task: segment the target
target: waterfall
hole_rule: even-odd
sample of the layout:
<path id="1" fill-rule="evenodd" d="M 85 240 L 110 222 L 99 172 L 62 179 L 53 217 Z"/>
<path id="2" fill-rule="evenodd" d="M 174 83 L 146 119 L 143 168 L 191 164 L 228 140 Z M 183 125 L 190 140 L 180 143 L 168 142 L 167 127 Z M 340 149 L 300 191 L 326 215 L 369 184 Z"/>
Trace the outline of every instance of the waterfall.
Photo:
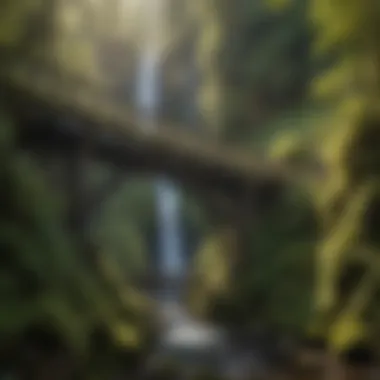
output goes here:
<path id="1" fill-rule="evenodd" d="M 141 24 L 145 27 L 142 31 L 140 58 L 137 76 L 136 100 L 140 115 L 142 128 L 148 133 L 155 133 L 157 126 L 157 118 L 162 94 L 160 90 L 160 75 L 161 53 L 164 40 L 165 11 L 166 0 L 150 0 L 141 2 L 142 19 Z M 158 253 L 158 272 L 164 278 L 178 278 L 184 274 L 184 255 L 180 228 L 181 206 L 180 192 L 172 182 L 165 178 L 157 178 L 155 185 L 155 194 L 157 209 Z M 174 294 L 173 289 L 169 289 L 171 293 L 165 295 L 172 297 L 179 296 Z"/>
<path id="2" fill-rule="evenodd" d="M 177 187 L 169 179 L 161 177 L 156 179 L 154 188 L 157 209 L 158 251 L 158 269 L 160 277 L 169 280 L 168 285 L 163 284 L 163 288 L 159 289 L 156 297 L 163 327 L 156 354 L 172 356 L 185 355 L 187 361 L 191 360 L 193 368 L 195 362 L 191 355 L 195 354 L 209 362 L 214 357 L 220 359 L 220 350 L 224 350 L 224 336 L 217 328 L 203 324 L 190 316 L 181 301 L 181 291 L 180 282 L 169 281 L 175 279 L 180 280 L 185 273 L 186 268 L 185 249 L 180 221 L 181 217 L 181 195 Z M 141 119 L 141 125 L 145 132 L 151 134 L 157 131 L 158 112 L 162 96 L 160 79 L 161 75 L 161 68 L 162 46 L 164 41 L 163 34 L 166 12 L 165 8 L 167 0 L 146 0 L 140 2 L 142 10 L 140 24 L 144 26 L 137 77 L 136 96 L 136 101 Z"/>

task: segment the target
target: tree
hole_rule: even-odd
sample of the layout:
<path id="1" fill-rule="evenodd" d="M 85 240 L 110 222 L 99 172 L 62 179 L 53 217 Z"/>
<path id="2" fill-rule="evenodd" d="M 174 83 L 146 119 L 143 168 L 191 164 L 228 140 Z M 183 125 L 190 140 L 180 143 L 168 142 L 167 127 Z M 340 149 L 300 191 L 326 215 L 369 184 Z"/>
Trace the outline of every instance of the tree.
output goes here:
<path id="1" fill-rule="evenodd" d="M 315 202 L 321 216 L 323 236 L 318 255 L 316 291 L 316 314 L 319 321 L 319 332 L 325 336 L 334 350 L 340 354 L 361 343 L 376 345 L 372 332 L 379 330 L 372 310 L 377 309 L 376 295 L 378 286 L 377 257 L 378 244 L 374 234 L 378 211 L 378 171 L 379 113 L 378 109 L 379 93 L 379 44 L 377 40 L 380 11 L 377 2 L 368 1 L 362 2 L 353 0 L 343 3 L 333 0 L 310 1 L 310 17 L 316 28 L 317 37 L 316 52 L 329 66 L 314 82 L 314 94 L 333 103 L 336 108 L 323 139 L 319 153 L 327 169 L 325 178 L 316 189 Z"/>
<path id="2" fill-rule="evenodd" d="M 257 127 L 272 115 L 300 102 L 305 93 L 307 83 L 312 73 L 309 52 L 311 37 L 305 15 L 307 1 L 297 0 L 292 7 L 282 14 L 273 14 L 264 1 L 225 1 L 211 0 L 198 3 L 198 10 L 200 27 L 199 60 L 202 71 L 202 86 L 200 90 L 200 105 L 211 128 L 218 128 L 214 131 L 219 138 L 243 142 L 249 136 L 258 136 Z"/>
<path id="3" fill-rule="evenodd" d="M 331 333 L 332 344 L 340 351 L 366 338 L 363 334 L 363 319 L 374 298 L 376 274 L 370 269 L 358 277 L 354 275 L 362 265 L 357 257 L 361 258 L 368 245 L 377 251 L 377 242 L 373 239 L 374 217 L 377 213 L 376 205 L 378 173 L 375 168 L 378 162 L 377 150 L 379 114 L 377 110 L 379 65 L 378 60 L 379 45 L 376 39 L 380 14 L 377 4 L 370 2 L 349 1 L 343 9 L 338 1 L 312 2 L 311 15 L 319 29 L 318 49 L 320 53 L 329 54 L 334 50 L 334 65 L 316 82 L 317 94 L 339 101 L 335 117 L 332 121 L 335 125 L 331 134 L 331 142 L 322 153 L 328 166 L 330 175 L 327 180 L 330 185 L 325 187 L 323 206 L 321 210 L 324 216 L 325 242 L 321 247 L 317 302 L 323 315 L 329 315 L 335 327 L 332 331 L 345 331 L 346 335 Z M 342 278 L 347 277 L 347 269 L 351 274 L 351 284 L 357 284 L 358 288 L 339 285 Z M 347 324 L 350 324 L 351 334 L 347 334 Z M 373 319 L 369 326 L 376 329 Z M 326 267 L 328 259 L 330 263 L 330 271 Z M 354 336 L 354 325 L 357 329 L 357 336 Z M 352 295 L 346 295 L 351 288 Z"/>

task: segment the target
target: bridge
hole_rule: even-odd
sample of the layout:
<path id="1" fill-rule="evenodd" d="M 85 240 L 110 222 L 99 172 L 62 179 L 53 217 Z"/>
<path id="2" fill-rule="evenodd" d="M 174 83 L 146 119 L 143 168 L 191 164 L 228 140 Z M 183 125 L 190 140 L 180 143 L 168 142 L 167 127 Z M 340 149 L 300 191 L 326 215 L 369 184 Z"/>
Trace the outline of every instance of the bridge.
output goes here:
<path id="1" fill-rule="evenodd" d="M 232 222 L 239 236 L 244 234 L 252 216 L 256 214 L 259 208 L 271 203 L 281 187 L 299 176 L 288 168 L 267 161 L 248 152 L 207 138 L 161 120 L 157 120 L 158 126 L 152 132 L 144 128 L 144 123 L 134 110 L 107 98 L 103 90 L 71 78 L 63 77 L 53 70 L 39 69 L 29 64 L 9 70 L 2 70 L 0 81 L 3 96 L 18 126 L 21 147 L 49 156 L 49 154 L 61 155 L 69 164 L 67 173 L 70 177 L 64 180 L 68 187 L 68 198 L 69 202 L 68 217 L 70 227 L 79 239 L 85 239 L 85 230 L 92 213 L 115 187 L 113 183 L 104 185 L 94 196 L 87 194 L 83 181 L 86 159 L 96 159 L 113 165 L 123 172 L 123 180 L 131 175 L 164 174 L 201 194 L 201 198 L 206 199 L 206 207 L 216 209 L 219 218 Z"/>
<path id="2" fill-rule="evenodd" d="M 97 89 L 68 78 L 62 78 L 47 71 L 37 71 L 30 67 L 26 66 L 21 69 L 9 71 L 1 77 L 6 101 L 11 105 L 21 128 L 21 134 L 23 142 L 36 147 L 43 145 L 43 149 L 53 149 L 72 153 L 85 144 L 91 144 L 91 150 L 95 157 L 132 172 L 147 173 L 164 173 L 181 182 L 205 188 L 220 189 L 230 196 L 241 195 L 239 190 L 243 188 L 255 189 L 275 186 L 295 178 L 289 169 L 266 161 L 252 154 L 200 136 L 160 120 L 157 129 L 150 132 L 144 129 L 143 122 L 134 111 L 123 105 L 111 101 Z M 76 121 L 71 127 L 58 121 L 67 119 Z"/>
<path id="3" fill-rule="evenodd" d="M 81 179 L 81 159 L 88 154 L 95 158 L 116 166 L 128 175 L 132 173 L 154 174 L 163 173 L 191 188 L 211 194 L 221 194 L 235 204 L 239 202 L 238 212 L 250 215 L 252 211 L 247 205 L 247 197 L 261 200 L 295 178 L 295 174 L 289 168 L 278 166 L 254 155 L 192 133 L 180 127 L 170 125 L 163 120 L 158 120 L 158 128 L 151 132 L 144 128 L 144 123 L 135 112 L 123 104 L 118 104 L 108 98 L 102 91 L 72 78 L 61 77 L 56 73 L 45 70 L 38 70 L 34 67 L 25 66 L 16 70 L 4 71 L 0 79 L 2 94 L 19 128 L 21 147 L 46 154 L 58 153 L 70 160 L 74 157 L 74 177 L 68 180 L 73 187 L 72 206 L 69 212 L 73 230 L 82 239 L 83 225 L 87 220 L 83 213 L 83 189 L 80 185 Z M 177 278 L 169 279 L 148 274 L 145 278 L 139 279 L 139 285 L 149 290 L 165 287 L 171 289 L 180 284 Z M 162 317 L 163 323 L 179 310 L 168 308 Z M 244 227 L 240 223 L 236 226 L 239 234 L 244 233 Z M 207 331 L 195 326 L 204 336 Z M 170 334 L 169 341 L 174 337 Z"/>

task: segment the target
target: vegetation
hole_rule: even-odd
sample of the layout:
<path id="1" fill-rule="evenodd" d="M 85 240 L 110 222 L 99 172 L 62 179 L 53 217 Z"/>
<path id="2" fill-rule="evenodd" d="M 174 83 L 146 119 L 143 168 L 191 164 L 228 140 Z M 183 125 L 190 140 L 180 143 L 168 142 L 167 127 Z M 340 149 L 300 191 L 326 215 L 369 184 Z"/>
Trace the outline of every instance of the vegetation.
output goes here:
<path id="1" fill-rule="evenodd" d="M 310 100 L 304 101 L 308 90 L 308 84 L 315 70 L 309 51 L 312 45 L 312 34 L 306 17 L 307 1 L 295 1 L 282 12 L 273 12 L 265 1 L 252 2 L 241 0 L 233 2 L 215 1 L 199 2 L 198 9 L 200 24 L 199 62 L 204 74 L 200 94 L 200 104 L 211 127 L 216 126 L 215 135 L 222 140 L 252 146 L 272 159 L 298 165 L 307 157 L 310 164 L 314 164 L 314 158 L 305 141 L 313 130 L 312 119 L 318 109 L 326 110 Z M 199 264 L 208 275 L 201 275 L 202 270 L 196 269 L 197 276 L 194 306 L 204 302 L 209 305 L 206 314 L 232 326 L 250 328 L 265 321 L 269 326 L 298 333 L 307 327 L 310 311 L 310 295 L 313 285 L 313 264 L 315 247 L 318 235 L 317 216 L 307 191 L 288 187 L 282 189 L 280 198 L 266 215 L 256 215 L 260 223 L 247 222 L 248 234 L 242 235 L 238 225 L 228 225 L 229 230 L 235 231 L 234 238 L 245 242 L 244 257 L 238 246 L 230 246 L 223 242 L 225 226 L 219 226 L 220 232 L 211 237 L 204 249 L 199 252 Z M 229 268 L 223 277 L 227 282 L 223 284 L 214 282 L 206 267 L 213 268 L 217 277 L 215 260 L 224 263 L 220 268 Z M 293 138 L 288 133 L 294 129 Z M 294 218 L 289 221 L 289 212 Z M 304 115 L 300 119 L 300 109 Z M 232 261 L 241 263 L 231 265 Z"/>
<path id="2" fill-rule="evenodd" d="M 248 147 L 272 161 L 285 163 L 300 172 L 301 183 L 284 184 L 269 208 L 262 212 L 246 205 L 222 205 L 229 213 L 225 219 L 212 209 L 200 212 L 187 195 L 183 196 L 183 220 L 195 256 L 189 293 L 189 305 L 194 313 L 225 325 L 231 330 L 248 331 L 260 325 L 284 335 L 322 337 L 334 352 L 343 353 L 360 343 L 376 348 L 379 335 L 378 271 L 379 171 L 380 118 L 379 97 L 380 6 L 372 0 L 277 0 L 248 1 L 199 0 L 185 5 L 197 24 L 197 66 L 202 78 L 198 91 L 199 106 L 209 133 L 222 143 Z M 0 127 L 0 180 L 3 185 L 0 191 L 0 248 L 1 252 L 0 295 L 5 312 L 0 316 L 0 339 L 17 336 L 29 326 L 48 321 L 78 356 L 87 355 L 95 372 L 121 353 L 132 357 L 143 350 L 153 336 L 152 303 L 132 287 L 133 281 L 147 273 L 150 255 L 156 243 L 155 199 L 152 182 L 124 183 L 102 206 L 89 227 L 91 246 L 89 256 L 67 230 L 62 199 L 52 191 L 34 158 L 16 148 L 11 119 L 6 121 L 4 111 Z M 116 101 L 130 101 L 137 55 L 138 21 L 127 23 L 119 1 L 77 2 L 14 0 L 0 5 L 0 48 L 2 65 L 25 61 L 95 86 Z M 94 165 L 93 174 L 99 182 L 112 171 L 107 167 L 103 171 Z M 179 29 L 181 23 L 173 17 L 173 26 Z M 310 172 L 318 178 L 301 176 Z M 171 46 L 169 36 L 163 45 Z"/>
<path id="3" fill-rule="evenodd" d="M 312 38 L 305 15 L 307 2 L 303 0 L 296 0 L 291 8 L 280 14 L 271 12 L 265 1 L 250 1 L 240 0 L 233 2 L 213 1 L 199 1 L 200 26 L 199 61 L 203 73 L 200 94 L 200 105 L 216 135 L 223 140 L 243 142 L 248 140 L 251 144 L 263 134 L 269 134 L 265 127 L 274 115 L 283 113 L 287 109 L 294 113 L 300 108 L 300 102 L 306 94 L 307 82 L 311 78 L 313 69 L 309 54 Z M 281 70 L 277 69 L 280 62 Z"/>
<path id="4" fill-rule="evenodd" d="M 379 115 L 378 110 L 378 38 L 379 7 L 371 2 L 351 1 L 343 5 L 338 1 L 309 1 L 309 17 L 315 27 L 317 38 L 313 48 L 318 57 L 330 64 L 314 81 L 311 89 L 314 95 L 334 105 L 334 112 L 322 134 L 317 153 L 326 170 L 325 178 L 312 190 L 312 198 L 319 217 L 322 237 L 317 247 L 315 309 L 316 324 L 313 331 L 324 336 L 336 352 L 343 352 L 357 344 L 376 345 L 375 333 L 377 324 L 373 314 L 377 304 L 377 243 L 374 237 L 378 192 L 377 153 Z"/>
<path id="5" fill-rule="evenodd" d="M 377 184 L 376 155 L 378 137 L 377 88 L 377 78 L 379 70 L 376 59 L 378 47 L 374 42 L 377 35 L 378 8 L 373 4 L 353 1 L 342 11 L 338 1 L 322 2 L 313 2 L 312 17 L 320 31 L 317 49 L 326 55 L 331 55 L 332 50 L 336 51 L 333 68 L 322 75 L 315 84 L 319 95 L 338 101 L 338 105 L 334 119 L 333 140 L 321 154 L 328 166 L 329 174 L 324 185 L 326 190 L 320 209 L 323 222 L 324 238 L 319 251 L 319 262 L 316 302 L 318 312 L 330 321 L 326 327 L 333 346 L 339 350 L 363 340 L 367 340 L 366 332 L 376 330 L 376 321 L 368 316 L 368 308 L 373 304 L 376 285 L 376 271 L 371 265 L 367 270 L 361 261 L 366 254 L 367 246 L 375 253 L 377 245 L 372 236 L 375 224 L 372 215 L 376 215 Z M 330 24 L 331 16 L 336 20 L 334 28 Z M 376 252 L 369 262 L 376 260 Z"/>
<path id="6" fill-rule="evenodd" d="M 2 137 L 1 181 L 3 185 L 1 192 L 1 247 L 2 257 L 0 294 L 3 312 L 0 321 L 0 335 L 4 341 L 14 338 L 33 325 L 44 324 L 53 327 L 56 334 L 78 355 L 86 354 L 92 349 L 91 338 L 94 331 L 101 327 L 111 347 L 123 351 L 140 351 L 151 337 L 151 309 L 153 305 L 141 295 L 136 293 L 126 279 L 125 274 L 119 272 L 117 252 L 110 247 L 108 256 L 101 252 L 92 252 L 100 258 L 91 266 L 68 233 L 63 223 L 64 219 L 57 200 L 51 195 L 41 172 L 33 163 L 31 158 L 17 150 L 10 132 L 13 130 L 11 122 L 2 120 Z"/>
<path id="7" fill-rule="evenodd" d="M 301 78 L 302 88 L 307 88 L 307 81 L 311 82 L 310 92 L 321 109 L 330 110 L 324 117 L 324 125 L 311 120 L 313 111 L 301 123 L 293 117 L 293 135 L 284 134 L 284 123 L 273 127 L 281 132 L 273 150 L 274 156 L 298 164 L 306 158 L 308 162 L 324 169 L 323 179 L 306 185 L 306 195 L 301 196 L 297 190 L 292 202 L 287 196 L 289 189 L 283 189 L 284 196 L 273 214 L 261 219 L 259 229 L 263 228 L 266 234 L 255 229 L 254 239 L 256 244 L 250 251 L 254 258 L 251 265 L 243 265 L 249 274 L 244 276 L 239 272 L 239 281 L 245 280 L 252 298 L 242 298 L 243 287 L 222 303 L 230 318 L 234 314 L 234 324 L 241 325 L 243 313 L 251 321 L 257 319 L 257 311 L 264 312 L 260 319 L 268 321 L 276 314 L 283 329 L 290 328 L 322 336 L 329 341 L 333 349 L 341 352 L 371 337 L 371 345 L 376 343 L 375 333 L 377 324 L 374 318 L 376 306 L 377 250 L 376 227 L 378 180 L 377 176 L 378 92 L 378 44 L 376 40 L 379 16 L 377 6 L 370 2 L 351 1 L 348 5 L 333 0 L 319 1 L 305 2 L 293 1 L 269 2 L 274 8 L 276 20 L 295 14 L 295 9 L 303 9 L 306 13 L 297 14 L 301 25 L 308 25 L 316 38 L 308 52 L 309 74 Z M 213 40 L 204 51 L 213 55 L 227 41 L 226 34 L 236 32 L 237 24 L 225 31 L 226 19 L 220 18 L 219 13 L 234 14 L 228 20 L 236 22 L 239 12 L 233 13 L 232 3 L 230 8 L 211 6 L 207 10 L 214 21 L 206 25 L 214 26 Z M 206 76 L 220 84 L 206 86 L 214 89 L 214 101 L 224 112 L 213 111 L 218 118 L 216 125 L 227 125 L 219 118 L 231 109 L 222 104 L 220 93 L 237 95 L 241 92 L 225 90 L 222 71 Z M 295 205 L 301 208 L 301 218 L 292 226 L 288 217 L 296 210 Z M 290 319 L 280 312 L 283 301 L 285 312 L 291 310 Z M 314 308 L 308 301 L 315 287 Z M 273 310 L 271 306 L 271 286 L 275 289 Z M 245 8 L 242 12 L 254 24 L 254 19 Z M 213 70 L 216 60 L 209 59 L 209 71 Z M 291 225 L 296 234 L 283 234 Z M 309 137 L 315 142 L 310 146 L 304 139 Z M 276 67 L 282 66 L 282 60 L 274 60 Z M 269 43 L 265 34 L 265 46 L 279 46 Z M 267 78 L 266 66 L 260 77 Z M 294 302 L 286 296 L 287 288 L 292 297 Z M 250 82 L 242 80 L 240 89 Z M 230 126 L 245 125 L 233 121 Z M 232 311 L 234 302 L 240 305 Z M 242 34 L 236 33 L 240 43 Z M 288 98 L 290 93 L 288 87 L 285 93 Z M 317 277 L 312 281 L 314 269 Z M 243 52 L 258 51 L 253 48 Z M 242 105 L 240 97 L 236 104 Z M 273 77 L 268 69 L 268 78 Z M 232 61 L 232 50 L 228 56 Z M 244 112 L 239 108 L 238 116 Z M 310 75 L 318 73 L 315 79 Z M 231 107 L 234 101 L 227 101 Z M 312 252 L 316 252 L 316 262 Z M 294 125 L 303 127 L 297 130 Z"/>

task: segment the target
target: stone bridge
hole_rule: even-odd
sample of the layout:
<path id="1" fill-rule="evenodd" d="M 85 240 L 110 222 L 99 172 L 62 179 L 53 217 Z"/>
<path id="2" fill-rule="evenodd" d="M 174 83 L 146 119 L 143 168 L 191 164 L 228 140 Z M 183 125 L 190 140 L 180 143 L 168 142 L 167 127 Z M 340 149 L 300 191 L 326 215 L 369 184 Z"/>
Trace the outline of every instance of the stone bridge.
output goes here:
<path id="1" fill-rule="evenodd" d="M 114 184 L 106 184 L 90 202 L 83 182 L 86 160 L 91 159 L 102 160 L 122 170 L 123 176 L 138 175 L 164 174 L 198 192 L 204 200 L 206 207 L 213 207 L 220 214 L 225 213 L 224 219 L 238 221 L 236 228 L 244 231 L 244 225 L 257 211 L 259 206 L 270 203 L 284 183 L 294 180 L 298 176 L 287 168 L 267 161 L 248 152 L 209 139 L 177 126 L 170 125 L 163 120 L 157 120 L 157 128 L 148 132 L 144 126 L 144 122 L 135 111 L 124 104 L 118 104 L 108 98 L 102 90 L 81 82 L 74 78 L 63 77 L 53 70 L 27 65 L 15 67 L 11 70 L 2 70 L 0 81 L 2 93 L 5 101 L 12 111 L 12 116 L 17 121 L 20 145 L 42 155 L 59 154 L 68 162 L 67 179 L 71 202 L 69 219 L 74 231 L 80 236 L 88 220 L 89 208 L 94 207 L 114 189 Z"/>

